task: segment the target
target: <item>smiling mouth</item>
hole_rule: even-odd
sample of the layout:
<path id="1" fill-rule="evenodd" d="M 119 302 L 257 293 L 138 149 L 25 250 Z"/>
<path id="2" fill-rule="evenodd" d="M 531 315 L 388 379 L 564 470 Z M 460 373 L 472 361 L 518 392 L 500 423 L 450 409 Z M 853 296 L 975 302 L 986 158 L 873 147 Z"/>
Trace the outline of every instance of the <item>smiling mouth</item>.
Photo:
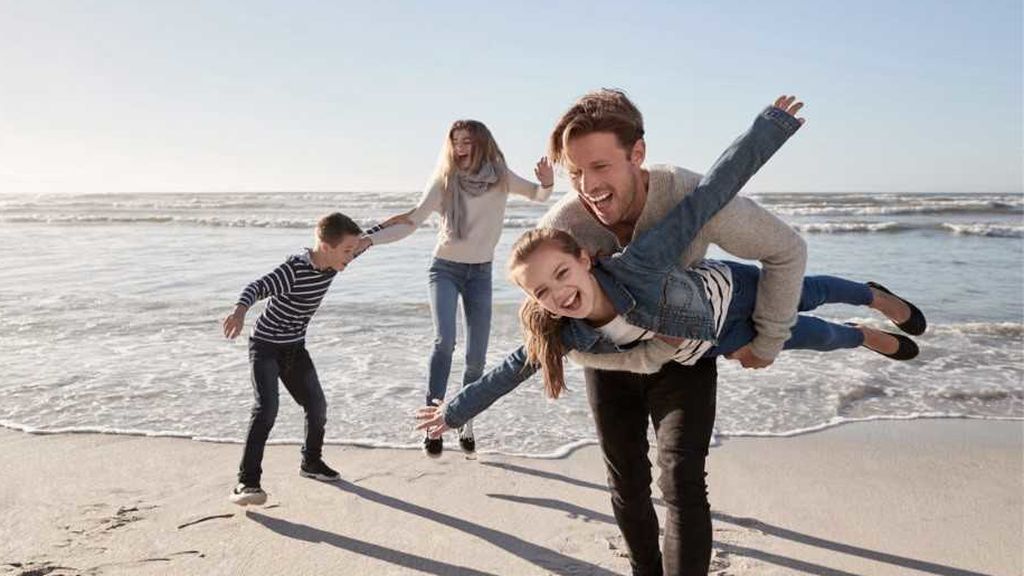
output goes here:
<path id="1" fill-rule="evenodd" d="M 579 309 L 581 302 L 580 291 L 574 291 L 573 295 L 569 298 L 564 301 L 560 304 L 563 310 L 569 312 L 573 312 Z"/>
<path id="2" fill-rule="evenodd" d="M 587 202 L 594 206 L 599 206 L 599 205 L 608 201 L 612 198 L 612 192 L 608 192 L 604 194 L 599 196 L 594 197 L 583 195 Z"/>

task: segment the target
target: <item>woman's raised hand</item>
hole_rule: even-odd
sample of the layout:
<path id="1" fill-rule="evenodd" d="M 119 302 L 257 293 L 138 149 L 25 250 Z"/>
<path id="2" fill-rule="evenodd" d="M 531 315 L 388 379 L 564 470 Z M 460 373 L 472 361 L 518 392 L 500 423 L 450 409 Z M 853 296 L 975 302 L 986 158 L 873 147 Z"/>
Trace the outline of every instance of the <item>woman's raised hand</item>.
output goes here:
<path id="1" fill-rule="evenodd" d="M 803 103 L 797 100 L 795 96 L 783 95 L 778 97 L 773 106 L 792 116 L 796 117 L 796 113 L 803 107 Z M 805 122 L 805 118 L 795 118 L 802 124 Z"/>
<path id="2" fill-rule="evenodd" d="M 535 169 L 535 175 L 543 187 L 548 188 L 554 185 L 554 171 L 551 163 L 547 156 L 543 156 L 537 163 Z"/>

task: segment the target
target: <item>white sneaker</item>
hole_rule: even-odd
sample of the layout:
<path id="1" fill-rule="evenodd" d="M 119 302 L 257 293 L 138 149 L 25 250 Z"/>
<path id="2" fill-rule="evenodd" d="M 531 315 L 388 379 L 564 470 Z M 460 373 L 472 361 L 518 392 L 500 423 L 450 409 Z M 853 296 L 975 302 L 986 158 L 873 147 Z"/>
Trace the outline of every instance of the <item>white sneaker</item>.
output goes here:
<path id="1" fill-rule="evenodd" d="M 241 506 L 254 505 L 264 505 L 267 499 L 267 493 L 258 486 L 248 486 L 240 482 L 232 491 L 229 497 L 230 501 Z"/>
<path id="2" fill-rule="evenodd" d="M 460 446 L 466 454 L 474 454 L 476 449 L 474 433 L 473 432 L 472 419 L 463 426 L 458 429 Z"/>

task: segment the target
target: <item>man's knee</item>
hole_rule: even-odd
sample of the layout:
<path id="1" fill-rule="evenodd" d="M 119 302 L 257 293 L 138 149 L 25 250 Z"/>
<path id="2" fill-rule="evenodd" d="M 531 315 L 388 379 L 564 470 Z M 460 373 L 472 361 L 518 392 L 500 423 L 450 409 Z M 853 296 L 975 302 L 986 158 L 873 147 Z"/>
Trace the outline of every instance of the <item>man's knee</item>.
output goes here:
<path id="1" fill-rule="evenodd" d="M 693 450 L 664 451 L 659 454 L 659 466 L 661 470 L 658 482 L 666 505 L 680 508 L 698 505 L 703 506 L 707 505 L 707 490 L 705 466 L 705 460 L 706 454 Z"/>

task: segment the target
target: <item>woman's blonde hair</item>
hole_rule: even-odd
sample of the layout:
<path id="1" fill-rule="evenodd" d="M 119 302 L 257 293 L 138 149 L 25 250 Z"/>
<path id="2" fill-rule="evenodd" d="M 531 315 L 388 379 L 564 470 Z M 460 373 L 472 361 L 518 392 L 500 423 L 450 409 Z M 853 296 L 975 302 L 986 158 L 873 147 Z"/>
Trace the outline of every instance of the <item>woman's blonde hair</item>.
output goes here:
<path id="1" fill-rule="evenodd" d="M 554 315 L 544 309 L 536 299 L 528 295 L 520 307 L 519 316 L 527 354 L 527 362 L 542 369 L 545 391 L 549 398 L 558 398 L 563 390 L 567 389 L 564 379 L 564 370 L 563 357 L 566 351 L 561 336 L 562 318 Z M 581 257 L 583 250 L 571 235 L 564 231 L 551 228 L 538 228 L 524 233 L 512 247 L 508 265 L 509 276 L 515 281 L 515 270 L 524 264 L 528 258 L 543 246 L 551 246 L 576 258 Z"/>
<path id="2" fill-rule="evenodd" d="M 499 178 L 504 179 L 506 164 L 504 156 L 488 128 L 481 122 L 474 120 L 463 119 L 454 121 L 448 131 L 443 144 L 434 177 L 446 183 L 449 176 L 459 169 L 456 160 L 453 142 L 453 137 L 456 131 L 465 130 L 469 135 L 472 141 L 472 149 L 468 171 L 475 174 L 486 161 L 492 163 Z"/>

